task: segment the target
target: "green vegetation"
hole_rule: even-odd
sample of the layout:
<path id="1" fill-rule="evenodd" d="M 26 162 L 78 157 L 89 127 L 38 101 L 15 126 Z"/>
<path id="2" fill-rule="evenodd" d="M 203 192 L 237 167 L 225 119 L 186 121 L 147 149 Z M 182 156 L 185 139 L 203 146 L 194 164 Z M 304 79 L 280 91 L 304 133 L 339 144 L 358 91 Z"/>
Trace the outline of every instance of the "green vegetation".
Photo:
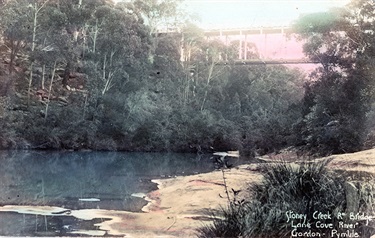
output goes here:
<path id="1" fill-rule="evenodd" d="M 336 10 L 326 14 L 302 17 L 296 24 L 296 32 L 306 41 L 305 52 L 312 60 L 321 62 L 321 67 L 310 75 L 310 80 L 300 72 L 283 66 L 235 66 L 231 63 L 238 55 L 238 42 L 226 45 L 218 41 L 208 41 L 204 36 L 202 30 L 188 22 L 188 15 L 180 13 L 178 0 L 165 1 L 139 0 L 116 4 L 102 0 L 89 1 L 75 0 L 43 0 L 21 1 L 7 0 L 0 3 L 0 53 L 2 60 L 0 64 L 0 149 L 49 149 L 204 152 L 224 150 L 240 150 L 242 154 L 251 155 L 273 152 L 289 146 L 294 146 L 314 154 L 328 154 L 354 151 L 373 144 L 373 60 L 374 47 L 372 34 L 374 26 L 372 12 L 374 5 L 369 1 L 363 1 L 347 9 L 357 9 L 359 14 L 353 10 Z M 181 33 L 169 34 L 157 33 L 158 27 L 167 25 L 181 29 Z M 256 49 L 252 49 L 248 56 L 257 57 Z M 217 64 L 222 58 L 228 61 L 227 65 Z"/>
<path id="2" fill-rule="evenodd" d="M 184 20 L 178 9 L 178 1 L 134 1 L 115 5 L 109 1 L 58 1 L 48 0 L 18 1 L 8 0 L 1 5 L 1 34 L 3 38 L 0 54 L 4 60 L 0 65 L 1 111 L 0 128 L 0 149 L 82 149 L 105 150 L 204 152 L 215 150 L 240 150 L 248 154 L 261 153 L 277 150 L 294 143 L 293 125 L 302 114 L 298 106 L 303 96 L 302 88 L 304 77 L 300 72 L 280 66 L 246 66 L 218 65 L 219 59 L 225 57 L 230 63 L 236 56 L 236 44 L 227 46 L 220 42 L 206 40 L 200 29 Z M 172 25 L 179 24 L 182 34 L 156 34 L 156 27 L 167 22 Z M 185 52 L 185 59 L 181 62 L 181 47 Z"/>
<path id="3" fill-rule="evenodd" d="M 305 85 L 305 94 L 298 107 L 301 111 L 300 117 L 296 118 L 291 137 L 300 148 L 313 154 L 328 155 L 326 154 L 353 152 L 374 144 L 374 76 L 375 28 L 374 19 L 375 5 L 373 1 L 359 0 L 351 3 L 343 9 L 334 9 L 327 13 L 319 13 L 303 16 L 295 22 L 294 29 L 305 42 L 303 51 L 310 59 L 320 62 L 321 66 L 314 71 Z M 347 218 L 340 217 L 339 212 L 357 212 L 372 215 L 374 203 L 373 197 L 375 185 L 372 174 L 357 179 L 347 173 L 329 172 L 325 166 L 325 162 L 307 162 L 298 166 L 287 163 L 267 164 L 261 169 L 264 176 L 263 182 L 249 188 L 250 195 L 239 203 L 235 200 L 229 203 L 227 208 L 213 215 L 213 223 L 198 230 L 199 237 L 291 237 L 293 228 L 291 223 L 288 219 L 287 212 L 291 211 L 297 214 L 305 214 L 307 223 L 314 224 L 310 227 L 294 228 L 298 232 L 312 231 L 329 234 L 333 230 L 315 226 L 314 212 L 333 215 L 325 221 L 342 233 L 346 230 L 339 226 L 339 221 L 350 222 Z M 371 222 L 359 221 L 355 230 L 364 238 L 374 234 L 374 227 Z"/>
<path id="4" fill-rule="evenodd" d="M 2 0 L 0 7 L 0 149 L 48 149 L 203 152 L 226 150 L 240 150 L 242 154 L 253 156 L 277 151 L 292 145 L 305 152 L 322 155 L 355 151 L 375 145 L 375 104 L 374 100 L 375 52 L 375 6 L 372 0 L 356 0 L 345 8 L 301 17 L 294 25 L 295 31 L 305 43 L 304 52 L 311 60 L 320 62 L 319 67 L 307 77 L 297 70 L 281 66 L 240 66 L 232 64 L 238 53 L 238 42 L 226 45 L 218 41 L 208 41 L 201 30 L 189 22 L 187 14 L 181 14 L 178 0 L 136 0 L 115 4 L 109 0 Z M 351 206 L 346 193 L 348 181 L 343 177 L 327 171 L 324 163 L 308 163 L 298 166 L 283 163 L 264 166 L 264 183 L 252 187 L 251 201 L 231 201 L 211 226 L 200 229 L 200 237 L 290 237 L 290 224 L 285 215 L 288 210 L 307 215 L 310 222 L 314 211 L 336 213 Z M 359 212 L 373 207 L 373 180 L 353 185 L 359 192 Z M 159 26 L 179 27 L 180 33 L 166 34 L 156 32 Z M 361 224 L 363 237 L 368 233 L 367 225 Z M 257 57 L 256 48 L 246 55 Z M 217 63 L 223 58 L 229 63 L 225 65 Z M 334 225 L 338 220 L 334 218 L 330 222 Z"/>
<path id="5" fill-rule="evenodd" d="M 372 106 L 374 102 L 374 62 L 373 58 L 375 46 L 373 34 L 375 29 L 374 21 L 374 2 L 365 0 L 354 1 L 344 8 L 330 10 L 332 12 L 309 15 L 300 18 L 295 24 L 295 30 L 305 42 L 304 51 L 308 57 L 321 63 L 322 67 L 318 68 L 311 76 L 312 80 L 306 84 L 303 114 L 303 119 L 300 124 L 302 139 L 306 148 L 315 153 L 324 154 L 353 152 L 360 150 L 364 144 L 373 145 L 373 141 L 368 139 L 374 134 Z"/>
<path id="6" fill-rule="evenodd" d="M 309 230 L 324 233 L 331 232 L 332 229 L 317 228 L 315 224 L 317 220 L 313 213 L 332 214 L 332 216 L 324 221 L 326 223 L 332 223 L 334 228 L 339 228 L 338 222 L 343 221 L 337 214 L 340 212 L 347 212 L 350 207 L 348 203 L 353 202 L 346 188 L 347 181 L 344 176 L 328 171 L 325 166 L 327 161 L 322 162 L 315 162 L 298 165 L 285 162 L 273 164 L 266 164 L 260 168 L 264 176 L 262 183 L 251 186 L 249 190 L 251 201 L 245 201 L 239 202 L 234 200 L 227 209 L 223 209 L 221 213 L 214 214 L 215 219 L 213 223 L 198 230 L 199 237 L 291 237 L 291 232 L 293 228 L 287 214 L 291 211 L 296 214 L 306 214 L 306 223 L 312 224 L 311 228 L 297 228 L 297 231 L 302 232 Z M 375 185 L 373 179 L 367 180 L 357 184 L 358 196 L 354 201 L 357 205 L 357 211 L 352 212 L 363 212 L 370 215 L 375 202 L 371 199 L 375 191 Z M 374 228 L 365 221 L 361 221 L 356 230 L 360 232 L 362 237 L 367 237 L 374 232 Z"/>

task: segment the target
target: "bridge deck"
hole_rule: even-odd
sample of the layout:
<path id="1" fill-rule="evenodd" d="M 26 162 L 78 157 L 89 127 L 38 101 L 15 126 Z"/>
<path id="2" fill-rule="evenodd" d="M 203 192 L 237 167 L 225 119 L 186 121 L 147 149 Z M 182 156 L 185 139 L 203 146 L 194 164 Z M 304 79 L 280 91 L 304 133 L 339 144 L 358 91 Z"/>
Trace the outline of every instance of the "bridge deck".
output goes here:
<path id="1" fill-rule="evenodd" d="M 205 30 L 204 32 L 205 36 L 216 36 L 243 35 L 255 35 L 272 34 L 276 34 L 293 33 L 293 29 L 290 27 L 259 27 L 257 28 L 249 28 L 229 29 L 215 29 Z"/>
<path id="2" fill-rule="evenodd" d="M 292 64 L 290 65 L 297 64 L 317 64 L 321 63 L 317 61 L 312 61 L 308 59 L 290 59 L 270 60 L 253 59 L 249 60 L 245 60 L 225 61 L 220 61 L 216 64 L 221 65 L 267 65 L 286 64 Z"/>

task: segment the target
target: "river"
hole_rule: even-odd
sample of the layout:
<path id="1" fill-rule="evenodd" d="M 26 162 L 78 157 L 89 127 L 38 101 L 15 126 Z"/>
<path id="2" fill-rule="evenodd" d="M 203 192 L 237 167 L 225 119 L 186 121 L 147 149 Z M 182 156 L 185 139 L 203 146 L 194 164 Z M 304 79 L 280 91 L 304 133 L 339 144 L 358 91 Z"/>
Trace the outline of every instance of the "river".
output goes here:
<path id="1" fill-rule="evenodd" d="M 0 206 L 11 205 L 52 206 L 75 210 L 90 208 L 139 212 L 142 207 L 147 204 L 141 195 L 156 189 L 156 185 L 150 180 L 170 177 L 208 172 L 214 170 L 215 166 L 209 155 L 205 155 L 170 153 L 139 153 L 117 152 L 67 152 L 45 151 L 0 151 Z M 92 229 L 96 221 L 83 221 L 67 216 L 41 216 L 8 212 L 0 212 L 0 236 L 47 236 L 75 235 L 68 233 L 72 226 L 76 229 Z M 242 160 L 235 159 L 236 164 L 242 163 Z"/>

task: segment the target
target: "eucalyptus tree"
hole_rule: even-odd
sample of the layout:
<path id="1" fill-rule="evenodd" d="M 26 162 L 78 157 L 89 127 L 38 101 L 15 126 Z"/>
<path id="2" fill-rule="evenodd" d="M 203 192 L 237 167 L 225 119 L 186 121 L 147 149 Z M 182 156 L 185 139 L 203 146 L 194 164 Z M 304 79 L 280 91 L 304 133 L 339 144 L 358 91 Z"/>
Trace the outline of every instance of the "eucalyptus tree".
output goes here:
<path id="1" fill-rule="evenodd" d="M 201 55 L 202 51 L 201 47 L 205 40 L 203 30 L 191 23 L 187 23 L 182 29 L 182 43 L 180 51 L 182 64 L 184 68 L 184 72 L 185 76 L 182 79 L 180 92 L 181 92 L 180 98 L 184 105 L 188 104 L 192 100 L 192 96 L 194 96 L 194 85 L 195 81 L 194 74 L 195 63 L 196 63 L 195 59 Z"/>
<path id="2" fill-rule="evenodd" d="M 29 104 L 31 90 L 33 85 L 35 61 L 35 57 L 34 56 L 37 50 L 38 46 L 42 44 L 45 34 L 44 30 L 41 26 L 41 21 L 46 15 L 46 7 L 49 1 L 50 0 L 35 0 L 31 1 L 8 1 L 1 10 L 2 12 L 2 26 L 5 43 L 10 48 L 10 55 L 9 70 L 12 74 L 15 61 L 17 58 L 22 61 L 24 67 L 28 64 L 29 70 L 27 96 Z"/>
<path id="3" fill-rule="evenodd" d="M 91 59 L 94 64 L 95 76 L 101 82 L 99 87 L 101 95 L 105 94 L 115 85 L 123 85 L 133 77 L 139 76 L 140 72 L 136 71 L 142 69 L 143 65 L 147 63 L 147 50 L 149 46 L 149 40 L 147 31 L 139 20 L 132 14 L 127 12 L 120 8 L 115 8 L 108 6 L 101 6 L 96 9 L 93 21 L 99 24 L 94 27 L 98 30 L 92 33 L 96 35 L 89 43 L 89 49 L 92 49 Z"/>
<path id="4" fill-rule="evenodd" d="M 226 80 L 222 81 L 216 92 L 209 95 L 207 102 L 210 102 L 210 108 L 220 112 L 224 119 L 232 122 L 236 125 L 243 148 L 247 153 L 253 153 L 255 149 L 260 153 L 272 152 L 285 146 L 292 145 L 295 141 L 293 128 L 299 120 L 301 116 L 301 111 L 298 106 L 303 96 L 303 89 L 304 75 L 297 70 L 290 69 L 284 66 L 271 66 L 267 65 L 241 66 L 238 65 L 228 69 L 228 73 L 225 76 Z"/>
<path id="5" fill-rule="evenodd" d="M 62 83 L 65 87 L 68 83 L 70 73 L 76 70 L 81 65 L 84 58 L 85 50 L 86 52 L 89 39 L 89 30 L 91 26 L 90 21 L 92 20 L 94 13 L 98 7 L 110 4 L 103 0 L 91 0 L 93 1 L 84 0 L 76 1 L 69 0 L 59 1 L 55 4 L 55 11 L 60 12 L 66 19 L 64 28 L 62 34 L 67 37 L 58 44 L 66 49 L 62 52 L 65 62 L 64 73 Z"/>
<path id="6" fill-rule="evenodd" d="M 200 110 L 202 111 L 204 110 L 207 99 L 212 87 L 212 81 L 220 77 L 226 73 L 230 68 L 229 66 L 225 65 L 218 65 L 219 62 L 224 60 L 227 46 L 219 41 L 208 41 L 202 48 L 202 52 L 204 52 L 204 55 L 201 55 L 206 59 L 199 62 L 205 62 L 204 66 L 198 63 L 196 67 L 200 67 L 200 71 L 202 71 L 203 75 L 197 75 L 198 82 L 202 80 L 199 86 L 203 88 L 202 93 L 200 105 Z"/>
<path id="7" fill-rule="evenodd" d="M 374 38 L 375 2 L 366 0 L 352 1 L 346 8 L 334 9 L 326 13 L 319 13 L 302 17 L 295 23 L 295 28 L 306 41 L 304 48 L 306 55 L 313 59 L 321 61 L 321 66 L 311 75 L 315 80 L 308 85 L 310 99 L 306 100 L 310 109 L 305 116 L 305 138 L 308 146 L 322 153 L 332 153 L 345 152 L 358 150 L 361 146 L 364 138 L 366 113 L 372 99 L 374 70 L 374 62 L 373 58 L 375 46 Z"/>
<path id="8" fill-rule="evenodd" d="M 42 10 L 44 9 L 46 5 L 49 0 L 45 0 L 41 1 L 36 0 L 31 2 L 28 6 L 32 11 L 32 31 L 31 48 L 31 52 L 32 54 L 35 50 L 35 49 L 37 42 L 38 27 L 39 23 L 38 21 Z M 32 84 L 33 80 L 33 73 L 34 61 L 31 61 L 30 68 L 29 78 L 28 93 L 28 105 L 29 103 L 30 97 Z"/>
<path id="9" fill-rule="evenodd" d="M 4 44 L 9 50 L 9 71 L 12 75 L 13 72 L 16 56 L 30 44 L 32 40 L 31 40 L 30 36 L 32 33 L 31 29 L 32 21 L 32 17 L 30 13 L 30 5 L 28 1 L 23 1 L 19 3 L 16 1 L 10 1 L 3 6 L 0 11 L 1 11 L 1 25 L 2 35 L 4 40 Z"/>
<path id="10" fill-rule="evenodd" d="M 136 0 L 133 2 L 135 10 L 139 12 L 144 19 L 146 25 L 150 26 L 150 35 L 155 34 L 160 28 L 177 27 L 175 25 L 178 12 L 178 7 L 181 0 L 165 0 L 161 1 L 155 0 Z"/>

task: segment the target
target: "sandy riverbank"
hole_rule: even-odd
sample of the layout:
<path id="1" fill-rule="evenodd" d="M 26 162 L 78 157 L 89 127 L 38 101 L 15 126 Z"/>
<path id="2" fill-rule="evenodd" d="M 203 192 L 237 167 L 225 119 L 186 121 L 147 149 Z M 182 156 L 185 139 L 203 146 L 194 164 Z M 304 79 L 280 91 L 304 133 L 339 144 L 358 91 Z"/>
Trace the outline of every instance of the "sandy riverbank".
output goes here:
<path id="1" fill-rule="evenodd" d="M 206 209 L 218 209 L 227 206 L 228 200 L 226 196 L 222 171 L 214 171 L 208 173 L 157 180 L 152 181 L 158 184 L 158 189 L 147 194 L 145 198 L 150 203 L 143 208 L 143 212 L 132 212 L 95 209 L 71 210 L 67 215 L 71 216 L 84 220 L 91 220 L 95 218 L 101 218 L 108 219 L 97 225 L 98 229 L 107 231 L 107 235 L 133 237 L 192 237 L 196 235 L 195 230 L 210 219 Z M 256 182 L 261 179 L 260 173 L 250 170 L 248 165 L 244 165 L 239 167 L 224 171 L 224 174 L 228 188 L 232 188 L 236 190 L 245 190 L 249 183 Z M 65 210 L 64 208 L 44 206 L 2 206 L 0 212 L 5 211 L 18 212 L 24 214 L 33 214 L 53 216 Z M 87 235 L 101 235 L 102 233 L 95 231 L 78 231 Z M 242 196 L 240 191 L 238 196 Z"/>
<path id="2" fill-rule="evenodd" d="M 99 209 L 73 210 L 69 215 L 85 220 L 90 220 L 96 218 L 110 218 L 97 225 L 99 229 L 107 231 L 107 235 L 117 235 L 129 237 L 195 237 L 195 229 L 210 221 L 207 213 L 207 209 L 218 209 L 227 206 L 228 202 L 225 191 L 222 171 L 214 171 L 209 173 L 158 180 L 152 181 L 158 184 L 158 189 L 147 194 L 145 198 L 149 203 L 140 213 L 120 211 L 103 210 Z M 360 171 L 375 174 L 375 149 L 351 154 L 339 155 L 331 156 L 332 161 L 328 165 L 329 168 L 337 170 Z M 257 170 L 257 165 L 243 165 L 239 167 L 224 171 L 224 174 L 228 188 L 232 189 L 245 191 L 249 184 L 259 182 L 263 176 Z M 50 207 L 16 206 L 5 206 L 0 208 L 0 211 L 17 211 L 21 213 L 48 215 L 52 215 L 57 212 L 61 212 L 64 208 Z M 238 196 L 244 195 L 244 192 L 240 192 Z M 102 233 L 95 233 L 99 235 Z M 87 235 L 91 234 L 86 232 Z"/>

